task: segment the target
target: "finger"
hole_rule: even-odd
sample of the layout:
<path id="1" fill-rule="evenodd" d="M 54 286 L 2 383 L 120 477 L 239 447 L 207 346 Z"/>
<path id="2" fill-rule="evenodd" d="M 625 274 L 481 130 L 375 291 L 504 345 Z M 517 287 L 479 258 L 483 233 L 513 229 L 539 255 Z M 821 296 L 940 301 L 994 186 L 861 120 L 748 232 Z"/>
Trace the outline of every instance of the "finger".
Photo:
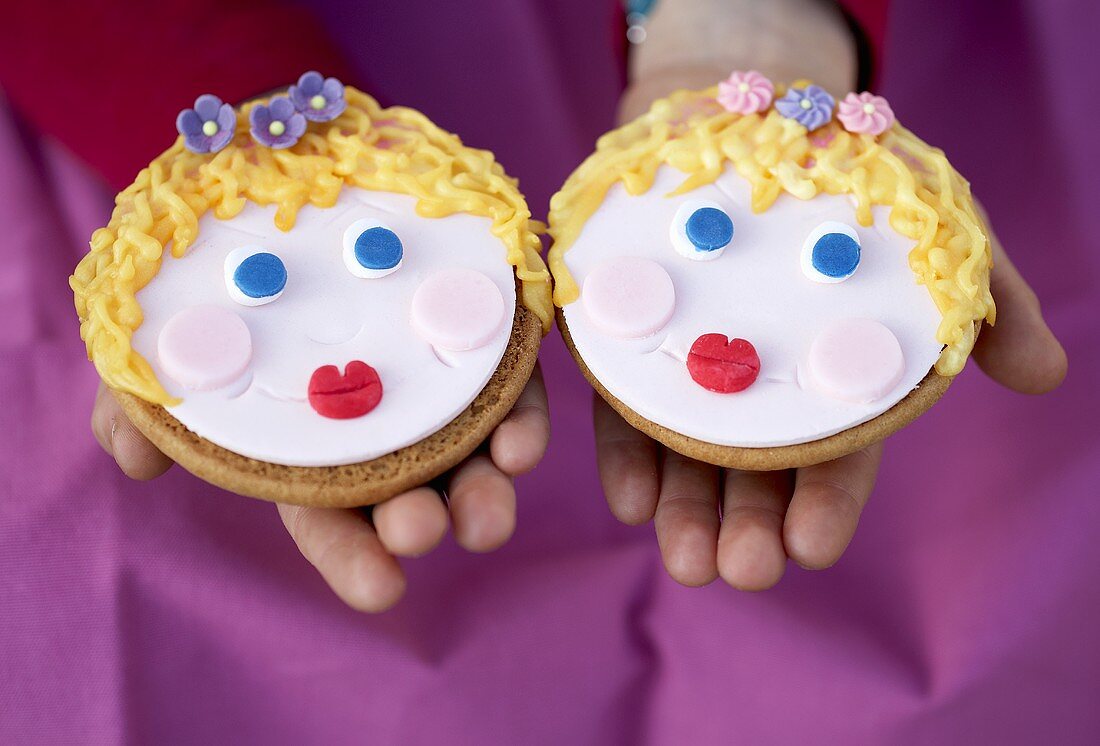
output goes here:
<path id="1" fill-rule="evenodd" d="M 667 450 L 661 476 L 660 493 L 654 519 L 658 542 L 666 569 L 677 582 L 689 586 L 704 586 L 717 576 L 716 552 L 719 527 L 718 504 L 718 472 L 716 468 Z"/>
<path id="2" fill-rule="evenodd" d="M 96 396 L 92 416 L 92 430 L 101 447 L 114 457 L 119 467 L 128 477 L 139 480 L 149 480 L 161 475 L 174 463 L 161 452 L 131 423 L 110 391 L 101 383 Z"/>
<path id="3" fill-rule="evenodd" d="M 788 556 L 806 569 L 821 569 L 831 566 L 840 558 L 854 534 L 861 513 L 872 491 L 881 459 L 882 447 L 879 443 L 835 460 L 797 470 L 794 493 L 783 524 L 783 539 Z"/>
<path id="4" fill-rule="evenodd" d="M 997 307 L 996 324 L 982 329 L 972 354 L 985 373 L 1002 385 L 1022 393 L 1041 394 L 1057 388 L 1065 377 L 1067 370 L 1067 359 L 1065 351 L 1044 320 L 1037 296 L 1017 270 L 995 236 L 990 235 L 994 264 L 991 273 L 991 291 Z"/>
<path id="5" fill-rule="evenodd" d="M 493 461 L 500 470 L 507 474 L 515 476 L 531 470 L 538 464 L 545 452 L 550 439 L 550 425 L 547 396 L 540 367 L 536 364 L 533 374 L 513 408 L 496 429 L 490 439 L 490 453 Z"/>
<path id="6" fill-rule="evenodd" d="M 113 456 L 110 434 L 111 432 L 113 415 L 104 399 L 111 398 L 104 384 L 100 381 L 95 397 L 91 419 L 91 429 L 98 443 L 104 451 Z M 117 409 L 117 402 L 113 405 Z"/>
<path id="7" fill-rule="evenodd" d="M 624 420 L 599 396 L 593 394 L 593 415 L 598 471 L 606 499 L 613 515 L 622 522 L 631 525 L 639 525 L 652 519 L 657 505 L 660 486 L 657 444 L 650 438 L 634 428 Z"/>
<path id="8" fill-rule="evenodd" d="M 472 552 L 489 552 L 502 546 L 511 536 L 515 529 L 516 513 L 515 491 L 511 479 L 497 468 L 488 456 L 478 455 L 459 466 L 451 480 L 448 494 L 456 541 L 463 547 Z"/>
<path id="9" fill-rule="evenodd" d="M 404 594 L 406 582 L 404 574 L 396 559 L 385 550 L 374 530 L 357 511 L 342 509 L 326 509 L 279 504 L 278 510 L 284 524 L 301 553 L 318 571 L 327 584 L 348 606 L 360 611 L 374 613 L 383 611 L 393 606 Z"/>
<path id="10" fill-rule="evenodd" d="M 399 495 L 374 507 L 372 517 L 378 538 L 387 551 L 398 556 L 415 557 L 426 554 L 436 547 L 446 533 L 448 525 L 447 509 L 437 492 L 429 487 L 421 487 Z"/>
<path id="11" fill-rule="evenodd" d="M 787 557 L 782 538 L 783 523 L 793 485 L 791 471 L 757 472 L 741 472 L 732 470 L 727 472 L 724 491 L 723 516 L 718 541 L 717 560 L 719 573 L 725 582 L 738 589 L 752 591 L 764 590 L 777 584 L 784 572 Z"/>

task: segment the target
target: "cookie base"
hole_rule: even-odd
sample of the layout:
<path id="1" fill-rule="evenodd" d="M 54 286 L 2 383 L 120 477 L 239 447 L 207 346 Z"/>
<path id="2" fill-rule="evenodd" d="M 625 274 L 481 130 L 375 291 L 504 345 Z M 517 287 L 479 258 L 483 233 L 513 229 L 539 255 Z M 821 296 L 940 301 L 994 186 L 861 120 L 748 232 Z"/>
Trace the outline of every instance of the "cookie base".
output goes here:
<path id="1" fill-rule="evenodd" d="M 356 507 L 374 504 L 431 481 L 460 463 L 485 440 L 513 407 L 534 370 L 542 335 L 541 323 L 536 315 L 518 302 L 511 335 L 500 363 L 487 384 L 468 407 L 444 427 L 416 443 L 372 460 L 347 465 L 323 467 L 284 466 L 246 457 L 223 448 L 191 432 L 165 408 L 120 391 L 113 392 L 127 416 L 154 445 L 188 471 L 211 484 L 242 495 L 275 502 L 320 507 Z"/>
<path id="2" fill-rule="evenodd" d="M 590 371 L 573 343 L 561 308 L 556 310 L 557 325 L 565 343 L 584 376 L 604 400 L 633 427 L 673 450 L 688 457 L 718 466 L 748 471 L 769 471 L 803 467 L 837 459 L 880 441 L 909 424 L 935 404 L 951 384 L 953 377 L 942 376 L 932 369 L 913 390 L 892 407 L 873 419 L 821 439 L 792 445 L 754 448 L 719 445 L 687 436 L 644 418 L 610 393 Z"/>

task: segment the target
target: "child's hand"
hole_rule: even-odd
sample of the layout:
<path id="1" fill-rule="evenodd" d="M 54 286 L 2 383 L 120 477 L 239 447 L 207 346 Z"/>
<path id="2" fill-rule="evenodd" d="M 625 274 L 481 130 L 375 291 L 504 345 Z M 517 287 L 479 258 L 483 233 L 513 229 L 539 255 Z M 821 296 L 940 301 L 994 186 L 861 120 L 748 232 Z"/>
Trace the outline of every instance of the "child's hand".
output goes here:
<path id="1" fill-rule="evenodd" d="M 457 542 L 470 552 L 490 552 L 507 542 L 515 528 L 515 495 L 512 478 L 533 468 L 539 462 L 548 444 L 550 430 L 546 393 L 538 366 L 516 404 L 482 448 L 445 477 L 447 503 L 433 488 L 424 486 L 395 497 L 369 510 L 311 508 L 279 504 L 279 515 L 302 555 L 314 565 L 334 592 L 351 607 L 361 611 L 380 612 L 393 606 L 405 592 L 405 577 L 397 557 L 418 557 L 431 551 L 442 539 L 448 528 L 448 509 Z M 123 472 L 134 479 L 149 480 L 162 474 L 173 464 L 129 422 L 112 394 L 101 383 L 92 414 L 92 430 L 101 446 L 114 457 Z"/>
<path id="2" fill-rule="evenodd" d="M 750 591 L 771 588 L 782 576 L 788 556 L 805 568 L 820 569 L 836 563 L 849 543 L 874 484 L 882 453 L 881 443 L 828 463 L 791 471 L 755 473 L 719 469 L 671 452 L 629 425 L 595 395 L 594 420 L 600 476 L 611 511 L 619 520 L 634 525 L 653 520 L 666 569 L 675 580 L 690 586 L 706 585 L 720 575 L 729 585 Z M 704 88 L 724 78 L 733 69 L 757 68 L 777 81 L 812 76 L 817 83 L 837 93 L 852 89 L 857 66 L 851 34 L 840 13 L 830 4 L 801 0 L 664 0 L 649 21 L 647 40 L 633 51 L 630 84 L 619 102 L 620 121 L 626 121 L 644 112 L 652 101 L 679 88 Z M 1057 388 L 1066 374 L 1066 354 L 1044 321 L 1035 294 L 1012 265 L 995 236 L 991 236 L 994 262 L 990 286 L 997 305 L 997 325 L 982 330 L 972 357 L 992 379 L 1015 391 L 1038 394 Z"/>
<path id="3" fill-rule="evenodd" d="M 807 569 L 823 569 L 835 563 L 849 544 L 873 487 L 882 453 L 881 443 L 836 460 L 798 470 L 754 473 L 720 469 L 669 451 L 625 422 L 601 398 L 594 396 L 594 423 L 600 476 L 611 511 L 622 522 L 633 525 L 653 520 L 665 568 L 676 581 L 689 586 L 705 585 L 720 576 L 732 586 L 745 590 L 763 590 L 776 584 L 782 576 L 788 557 Z M 997 306 L 997 326 L 983 328 L 973 353 L 974 360 L 995 381 L 1015 391 L 1039 395 L 1059 386 L 1068 369 L 1065 352 L 1043 319 L 1036 295 L 1013 266 L 995 236 L 991 236 L 994 261 L 990 287 Z"/>

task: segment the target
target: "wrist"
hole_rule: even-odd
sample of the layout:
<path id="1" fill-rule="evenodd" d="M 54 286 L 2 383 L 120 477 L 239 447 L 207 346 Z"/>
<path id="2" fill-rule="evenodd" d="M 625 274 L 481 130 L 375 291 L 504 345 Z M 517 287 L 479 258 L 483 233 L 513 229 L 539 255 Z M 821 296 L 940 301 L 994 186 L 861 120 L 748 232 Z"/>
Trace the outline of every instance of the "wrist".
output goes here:
<path id="1" fill-rule="evenodd" d="M 620 102 L 620 121 L 638 115 L 654 100 L 681 88 L 706 88 L 724 79 L 733 69 L 756 69 L 778 83 L 808 78 L 839 96 L 856 84 L 858 65 L 856 45 L 846 21 L 837 6 L 812 0 L 661 0 L 648 22 L 646 40 L 633 48 L 630 63 L 630 82 Z"/>
<path id="2" fill-rule="evenodd" d="M 732 70 L 716 65 L 697 65 L 653 70 L 642 76 L 633 77 L 621 95 L 617 113 L 618 122 L 623 123 L 632 119 L 645 112 L 652 102 L 680 89 L 703 89 L 709 87 L 726 78 Z"/>

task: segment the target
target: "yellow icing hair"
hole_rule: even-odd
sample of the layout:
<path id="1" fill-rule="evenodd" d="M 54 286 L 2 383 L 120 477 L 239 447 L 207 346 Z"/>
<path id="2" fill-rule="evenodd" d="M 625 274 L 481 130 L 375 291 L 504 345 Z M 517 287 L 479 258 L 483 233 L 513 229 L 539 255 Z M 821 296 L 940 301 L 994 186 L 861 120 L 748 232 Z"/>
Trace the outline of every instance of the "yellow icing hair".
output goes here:
<path id="1" fill-rule="evenodd" d="M 889 223 L 896 232 L 917 242 L 908 257 L 917 282 L 926 285 L 943 317 L 936 338 L 945 345 L 935 369 L 946 377 L 960 372 L 975 342 L 977 320 L 995 321 L 995 305 L 989 289 L 990 244 L 966 182 L 948 162 L 942 151 L 929 146 L 898 124 L 878 137 L 850 134 L 834 121 L 813 132 L 773 110 L 744 116 L 724 110 L 715 100 L 716 87 L 701 91 L 682 90 L 655 102 L 646 114 L 598 139 L 596 150 L 571 175 L 550 203 L 549 232 L 554 240 L 547 259 L 555 282 L 554 302 L 561 307 L 577 299 L 579 292 L 562 256 L 578 238 L 588 218 L 599 208 L 610 186 L 620 181 L 629 195 L 641 195 L 652 186 L 658 167 L 665 163 L 688 175 L 669 196 L 681 195 L 716 180 L 728 164 L 751 184 L 751 209 L 758 214 L 770 208 L 782 191 L 805 201 L 821 193 L 852 195 L 859 224 L 872 225 L 872 205 L 890 205 Z"/>
<path id="2" fill-rule="evenodd" d="M 491 232 L 504 243 L 507 259 L 521 283 L 521 301 L 540 318 L 548 331 L 553 315 L 549 275 L 540 255 L 539 224 L 533 221 L 515 180 L 507 176 L 490 152 L 464 146 L 458 137 L 437 127 L 418 111 L 401 107 L 383 108 L 371 97 L 348 86 L 346 111 L 330 123 L 311 123 L 305 135 L 292 147 L 278 151 L 257 145 L 249 136 L 249 110 L 262 100 L 244 105 L 238 112 L 234 141 L 214 155 L 193 153 L 185 149 L 182 138 L 139 173 L 135 181 L 119 194 L 108 225 L 92 233 L 91 250 L 80 262 L 70 280 L 88 354 L 105 383 L 159 405 L 177 403 L 158 382 L 149 364 L 131 347 L 131 337 L 144 318 L 135 294 L 157 274 L 166 246 L 179 259 L 198 238 L 198 219 L 209 210 L 219 219 L 231 219 L 250 201 L 259 205 L 277 204 L 274 225 L 286 232 L 294 226 L 298 210 L 308 203 L 324 209 L 335 204 L 343 185 L 415 196 L 419 216 L 441 217 L 460 212 L 491 218 Z"/>

